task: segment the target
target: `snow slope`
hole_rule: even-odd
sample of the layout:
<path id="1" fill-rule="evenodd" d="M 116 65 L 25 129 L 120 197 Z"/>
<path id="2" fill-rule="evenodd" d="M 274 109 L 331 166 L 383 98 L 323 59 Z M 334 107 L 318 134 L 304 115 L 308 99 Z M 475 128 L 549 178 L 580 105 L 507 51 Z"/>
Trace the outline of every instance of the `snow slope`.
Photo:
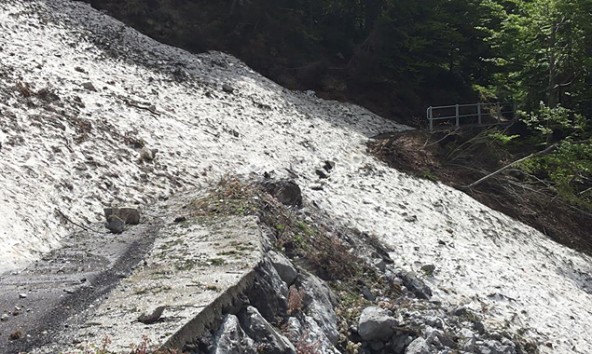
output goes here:
<path id="1" fill-rule="evenodd" d="M 435 292 L 434 299 L 455 305 L 467 305 L 487 317 L 486 325 L 515 330 L 526 327 L 526 336 L 541 341 L 541 350 L 562 353 L 592 353 L 592 259 L 554 243 L 535 230 L 486 207 L 462 193 L 445 186 L 412 177 L 389 168 L 364 152 L 368 137 L 390 130 L 406 129 L 356 106 L 321 100 L 305 93 L 291 92 L 258 75 L 236 59 L 220 53 L 195 55 L 158 43 L 81 3 L 62 0 L 0 0 L 0 219 L 0 272 L 17 270 L 57 245 L 73 225 L 62 216 L 81 224 L 100 221 L 103 206 L 113 203 L 150 203 L 184 189 L 202 187 L 228 173 L 248 175 L 274 171 L 277 176 L 296 176 L 307 202 L 317 204 L 342 223 L 376 235 L 393 249 L 392 257 L 400 268 L 418 271 L 423 264 L 435 264 L 436 272 L 426 279 Z M 328 159 L 337 164 L 329 179 L 319 181 L 315 172 Z M 153 163 L 139 162 L 140 144 L 159 150 Z"/>

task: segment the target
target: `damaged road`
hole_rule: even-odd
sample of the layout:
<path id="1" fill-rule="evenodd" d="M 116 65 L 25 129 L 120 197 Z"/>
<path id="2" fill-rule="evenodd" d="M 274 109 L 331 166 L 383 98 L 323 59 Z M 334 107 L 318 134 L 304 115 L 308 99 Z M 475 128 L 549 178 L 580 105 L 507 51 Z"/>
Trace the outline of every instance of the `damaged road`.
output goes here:
<path id="1" fill-rule="evenodd" d="M 2 318 L 0 325 L 0 347 L 3 353 L 26 352 L 54 341 L 56 334 L 68 326 L 68 320 L 79 317 L 84 310 L 103 300 L 122 279 L 129 275 L 150 249 L 159 230 L 162 226 L 164 220 L 154 217 L 148 222 L 131 228 L 121 235 L 83 230 L 72 234 L 69 238 L 65 239 L 62 247 L 47 254 L 24 270 L 0 275 L 0 310 Z"/>

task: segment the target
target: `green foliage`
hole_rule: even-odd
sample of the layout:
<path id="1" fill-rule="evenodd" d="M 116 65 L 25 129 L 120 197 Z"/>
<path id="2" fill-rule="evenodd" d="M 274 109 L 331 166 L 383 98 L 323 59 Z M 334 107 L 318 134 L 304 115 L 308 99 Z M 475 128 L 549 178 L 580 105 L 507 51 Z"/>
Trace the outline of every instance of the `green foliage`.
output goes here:
<path id="1" fill-rule="evenodd" d="M 576 114 L 570 109 L 559 106 L 551 108 L 542 103 L 541 103 L 538 111 L 530 113 L 524 116 L 522 120 L 532 129 L 538 132 L 542 137 L 547 138 L 555 131 L 561 131 L 564 136 L 577 137 L 585 133 L 587 124 L 585 118 L 580 114 Z"/>
<path id="2" fill-rule="evenodd" d="M 558 149 L 551 154 L 533 159 L 527 161 L 523 163 L 522 168 L 527 171 L 543 178 L 548 178 L 553 184 L 560 196 L 571 203 L 582 206 L 592 207 L 592 140 L 588 139 L 581 142 L 574 142 L 570 140 L 562 141 Z"/>
<path id="3" fill-rule="evenodd" d="M 503 145 L 507 145 L 512 141 L 520 137 L 518 136 L 520 135 L 509 135 L 496 130 L 492 130 L 494 131 L 489 132 L 488 137 L 502 144 Z"/>

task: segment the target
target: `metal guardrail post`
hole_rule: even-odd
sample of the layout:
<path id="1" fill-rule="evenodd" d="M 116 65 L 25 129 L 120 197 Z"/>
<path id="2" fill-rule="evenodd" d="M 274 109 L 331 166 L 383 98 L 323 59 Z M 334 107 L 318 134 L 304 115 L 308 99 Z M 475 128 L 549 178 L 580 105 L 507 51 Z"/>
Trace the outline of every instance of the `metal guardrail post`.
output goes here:
<path id="1" fill-rule="evenodd" d="M 456 127 L 459 127 L 460 125 L 459 108 L 459 104 L 456 104 Z"/>
<path id="2" fill-rule="evenodd" d="M 427 110 L 427 117 L 429 121 L 429 127 L 430 131 L 433 131 L 433 119 L 432 106 L 429 106 Z"/>
<path id="3" fill-rule="evenodd" d="M 478 119 L 478 124 L 481 125 L 482 123 L 481 105 L 481 103 L 478 103 L 477 105 Z"/>

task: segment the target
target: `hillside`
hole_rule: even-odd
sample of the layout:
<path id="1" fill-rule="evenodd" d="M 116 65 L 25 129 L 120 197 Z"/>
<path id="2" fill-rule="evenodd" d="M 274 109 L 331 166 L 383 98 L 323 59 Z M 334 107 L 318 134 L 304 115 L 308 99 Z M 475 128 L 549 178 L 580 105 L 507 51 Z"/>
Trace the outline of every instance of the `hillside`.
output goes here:
<path id="1" fill-rule="evenodd" d="M 365 151 L 369 138 L 383 132 L 411 129 L 384 119 L 360 107 L 316 98 L 313 93 L 288 90 L 259 75 L 234 57 L 216 52 L 195 55 L 157 42 L 82 3 L 63 0 L 1 0 L 0 5 L 0 143 L 0 273 L 16 272 L 60 245 L 64 237 L 81 225 L 95 225 L 102 220 L 103 207 L 116 202 L 149 206 L 183 191 L 204 189 L 230 174 L 246 178 L 267 175 L 294 179 L 302 190 L 305 207 L 323 212 L 337 224 L 373 236 L 388 248 L 395 268 L 418 273 L 433 290 L 432 300 L 453 308 L 466 307 L 483 317 L 484 326 L 521 335 L 535 343 L 541 352 L 590 353 L 592 348 L 588 333 L 592 333 L 592 259 L 556 243 L 534 229 L 481 204 L 465 194 L 447 186 L 417 178 L 389 167 Z M 328 161 L 335 163 L 329 174 L 318 173 Z M 153 161 L 146 161 L 145 156 L 157 148 Z"/>

